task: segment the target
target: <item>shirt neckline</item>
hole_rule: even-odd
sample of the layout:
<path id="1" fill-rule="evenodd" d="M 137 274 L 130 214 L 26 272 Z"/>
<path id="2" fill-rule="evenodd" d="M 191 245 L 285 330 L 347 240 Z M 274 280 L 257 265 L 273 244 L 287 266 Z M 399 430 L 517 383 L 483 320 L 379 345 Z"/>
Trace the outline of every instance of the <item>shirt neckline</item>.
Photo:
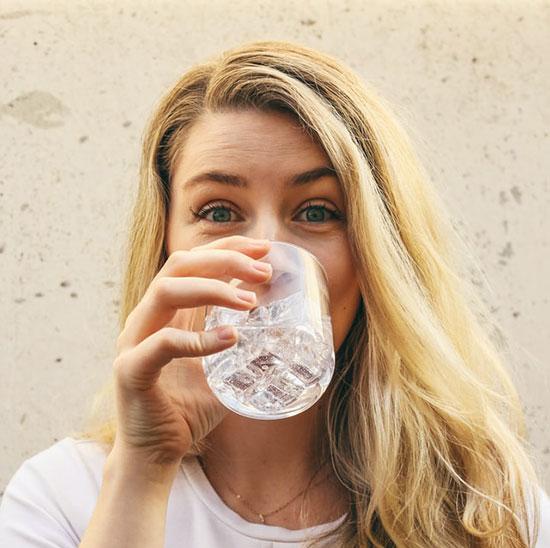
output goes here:
<path id="1" fill-rule="evenodd" d="M 303 529 L 294 530 L 272 525 L 253 523 L 246 520 L 226 505 L 211 485 L 196 457 L 190 457 L 182 460 L 182 467 L 183 473 L 191 487 L 209 512 L 228 526 L 244 536 L 258 540 L 281 542 L 303 542 L 311 539 L 316 536 L 329 532 L 337 528 L 345 520 L 345 514 L 333 522 L 318 525 Z"/>

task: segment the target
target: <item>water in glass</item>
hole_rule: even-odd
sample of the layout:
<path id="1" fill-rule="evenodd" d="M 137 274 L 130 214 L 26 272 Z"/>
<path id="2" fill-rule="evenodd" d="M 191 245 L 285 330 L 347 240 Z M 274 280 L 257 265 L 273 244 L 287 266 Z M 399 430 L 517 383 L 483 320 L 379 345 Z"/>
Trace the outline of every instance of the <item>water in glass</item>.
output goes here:
<path id="1" fill-rule="evenodd" d="M 262 419 L 277 419 L 292 416 L 303 411 L 316 402 L 329 383 L 333 373 L 335 361 L 331 320 L 329 315 L 318 315 L 322 320 L 316 325 L 311 323 L 311 307 L 319 306 L 300 291 L 287 297 L 249 311 L 241 311 L 215 306 L 205 318 L 205 329 L 227 324 L 236 326 L 239 333 L 238 343 L 226 350 L 203 358 L 203 365 L 209 385 L 218 398 L 230 409 L 244 416 Z"/>

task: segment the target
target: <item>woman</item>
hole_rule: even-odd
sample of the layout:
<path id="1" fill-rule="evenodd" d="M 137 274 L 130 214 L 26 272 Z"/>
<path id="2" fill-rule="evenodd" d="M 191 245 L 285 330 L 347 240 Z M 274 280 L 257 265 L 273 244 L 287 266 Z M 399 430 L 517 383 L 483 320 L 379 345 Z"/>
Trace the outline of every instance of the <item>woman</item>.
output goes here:
<path id="1" fill-rule="evenodd" d="M 521 408 L 515 391 L 482 325 L 488 320 L 453 268 L 452 230 L 404 133 L 381 101 L 341 64 L 312 50 L 289 44 L 256 42 L 189 71 L 164 98 L 150 122 L 144 145 L 140 188 L 135 209 L 123 295 L 122 324 L 114 367 L 115 416 L 83 440 L 66 439 L 24 464 L 5 493 L 0 537 L 9 547 L 229 547 L 321 545 L 339 547 L 534 547 L 539 524 L 538 548 L 550 544 L 550 506 L 537 481 L 517 428 Z M 299 416 L 279 421 L 253 421 L 227 411 L 207 388 L 200 358 L 234 345 L 238 334 L 233 327 L 204 332 L 200 312 L 210 303 L 246 311 L 254 306 L 255 293 L 238 294 L 222 278 L 229 276 L 260 283 L 272 274 L 261 263 L 274 239 L 293 243 L 313 252 L 327 270 L 337 364 L 332 384 L 318 403 Z"/>

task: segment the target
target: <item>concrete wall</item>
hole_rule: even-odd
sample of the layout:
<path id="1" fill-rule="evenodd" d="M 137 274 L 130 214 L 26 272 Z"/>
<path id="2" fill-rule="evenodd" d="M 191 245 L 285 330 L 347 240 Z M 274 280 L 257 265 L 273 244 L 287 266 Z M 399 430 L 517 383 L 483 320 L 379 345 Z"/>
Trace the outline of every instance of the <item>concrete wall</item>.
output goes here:
<path id="1" fill-rule="evenodd" d="M 423 154 L 458 227 L 480 261 L 488 281 L 481 289 L 511 341 L 515 368 L 538 464 L 549 490 L 550 427 L 550 293 L 549 218 L 546 214 L 550 204 L 550 3 L 531 1 L 389 1 L 378 3 L 355 0 L 251 0 L 113 1 L 108 2 L 3 0 L 0 10 L 0 111 L 1 145 L 0 180 L 1 369 L 0 408 L 3 433 L 0 454 L 0 490 L 22 460 L 81 426 L 94 393 L 109 376 L 116 334 L 121 255 L 130 204 L 135 190 L 140 137 L 148 113 L 162 93 L 191 65 L 221 50 L 248 40 L 270 38 L 291 40 L 322 49 L 346 61 L 391 100 L 415 132 Z"/>

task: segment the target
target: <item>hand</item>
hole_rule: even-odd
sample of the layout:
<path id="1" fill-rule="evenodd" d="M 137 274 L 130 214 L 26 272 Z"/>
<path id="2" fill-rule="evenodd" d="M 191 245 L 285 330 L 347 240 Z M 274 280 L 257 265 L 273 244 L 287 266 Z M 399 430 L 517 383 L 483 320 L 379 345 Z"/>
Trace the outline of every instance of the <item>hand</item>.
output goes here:
<path id="1" fill-rule="evenodd" d="M 266 255 L 270 246 L 269 241 L 253 239 L 241 236 L 230 236 L 187 251 L 173 252 L 150 285 L 142 299 L 129 316 L 117 342 L 117 357 L 114 363 L 115 391 L 117 406 L 117 429 L 114 450 L 152 464 L 178 463 L 192 445 L 208 434 L 223 418 L 227 412 L 208 387 L 203 371 L 201 357 L 221 351 L 235 344 L 238 335 L 231 326 L 223 338 L 224 326 L 207 332 L 193 330 L 196 319 L 206 305 L 216 305 L 246 311 L 256 303 L 254 292 L 247 292 L 249 300 L 242 300 L 236 289 L 220 278 L 236 278 L 252 283 L 264 283 L 272 273 L 255 269 L 256 260 Z"/>

